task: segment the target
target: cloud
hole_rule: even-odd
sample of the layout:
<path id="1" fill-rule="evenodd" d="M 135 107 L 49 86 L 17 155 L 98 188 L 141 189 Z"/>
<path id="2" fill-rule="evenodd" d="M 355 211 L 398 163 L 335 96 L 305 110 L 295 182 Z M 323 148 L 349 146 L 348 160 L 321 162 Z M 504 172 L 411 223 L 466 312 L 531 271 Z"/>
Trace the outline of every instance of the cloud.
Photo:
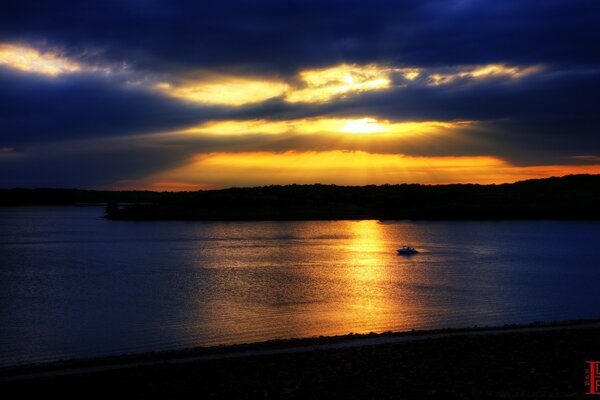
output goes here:
<path id="1" fill-rule="evenodd" d="M 523 169 L 577 164 L 591 168 L 600 152 L 599 127 L 600 53 L 593 51 L 599 40 L 600 3 L 591 0 L 505 1 L 376 1 L 372 2 L 296 1 L 217 2 L 111 0 L 85 4 L 75 1 L 7 1 L 0 16 L 0 155 L 2 185 L 53 182 L 59 184 L 101 185 L 126 179 L 151 185 L 144 178 L 185 166 L 198 154 L 316 152 L 324 155 L 344 151 L 412 157 L 489 157 Z M 183 185 L 190 183 L 166 178 L 154 181 Z"/>
<path id="2" fill-rule="evenodd" d="M 513 66 L 509 66 L 502 64 L 490 64 L 469 68 L 458 68 L 458 71 L 443 73 L 431 73 L 427 79 L 430 84 L 436 86 L 452 83 L 458 80 L 473 80 L 477 81 L 492 78 L 500 78 L 505 77 L 513 79 L 521 78 L 531 74 L 539 72 L 542 68 L 539 66 L 531 66 L 525 67 Z"/>
<path id="3" fill-rule="evenodd" d="M 385 89 L 391 87 L 390 70 L 376 65 L 368 65 L 362 66 L 356 65 L 340 64 L 342 65 L 327 68 L 304 70 L 299 73 L 299 78 L 302 82 L 300 88 L 288 92 L 285 97 L 285 101 L 293 103 L 300 102 L 318 103 L 327 101 L 339 96 L 351 94 L 355 94 L 367 91 Z"/>
<path id="4" fill-rule="evenodd" d="M 95 75 L 81 74 L 67 78 L 61 76 L 50 79 L 40 76 L 31 76 L 17 72 L 0 70 L 0 86 L 2 90 L 0 97 L 0 147 L 22 147 L 38 142 L 58 141 L 68 139 L 126 135 L 137 133 L 147 133 L 187 126 L 205 120 L 208 115 L 214 117 L 219 115 L 219 109 L 201 109 L 172 101 L 159 95 L 135 88 L 128 88 L 111 77 L 99 77 Z"/>
<path id="5" fill-rule="evenodd" d="M 263 102 L 270 99 L 279 98 L 288 103 L 323 103 L 360 95 L 366 92 L 392 89 L 394 77 L 399 87 L 405 87 L 411 85 L 426 85 L 439 86 L 459 81 L 480 81 L 492 78 L 504 78 L 517 79 L 541 71 L 539 66 L 520 67 L 501 64 L 494 64 L 475 66 L 463 66 L 456 68 L 445 68 L 443 74 L 437 69 L 432 70 L 419 67 L 400 68 L 373 64 L 364 65 L 350 64 L 342 64 L 325 68 L 303 70 L 286 81 L 271 77 L 259 77 L 227 76 L 204 72 L 201 80 L 179 79 L 178 83 L 161 82 L 154 84 L 153 88 L 166 95 L 194 103 L 230 106 L 238 106 Z M 143 78 L 142 82 L 152 80 Z M 423 79 L 417 80 L 421 75 Z"/>
<path id="6" fill-rule="evenodd" d="M 600 36 L 596 27 L 600 7 L 595 0 L 549 0 L 541 4 L 535 1 L 507 0 L 500 3 L 492 1 L 376 1 L 372 2 L 302 1 L 280 2 L 275 0 L 247 2 L 241 1 L 200 2 L 184 1 L 106 1 L 90 4 L 71 1 L 40 2 L 23 0 L 5 2 L 0 22 L 0 38 L 24 41 L 42 38 L 64 46 L 74 53 L 91 46 L 105 49 L 104 56 L 114 61 L 133 59 L 136 68 L 165 71 L 210 68 L 242 69 L 257 74 L 280 74 L 344 63 L 387 63 L 433 67 L 484 64 L 495 62 L 522 65 L 532 64 L 599 65 L 600 55 L 590 51 Z"/>
<path id="7" fill-rule="evenodd" d="M 189 151 L 179 146 L 158 146 L 114 138 L 35 144 L 11 158 L 0 157 L 0 187 L 60 187 L 95 188 L 116 186 L 123 180 L 140 178 L 170 168 L 175 168 L 187 162 L 191 155 Z"/>
<path id="8" fill-rule="evenodd" d="M 31 47 L 12 44 L 0 44 L 0 66 L 6 67 L 22 71 L 52 76 L 67 73 L 81 72 L 82 66 L 63 57 L 57 54 L 49 52 L 43 53 Z"/>
<path id="9" fill-rule="evenodd" d="M 35 145 L 12 159 L 0 159 L 0 186 L 9 187 L 17 186 L 152 188 L 163 190 L 188 190 L 194 185 L 199 188 L 258 185 L 277 183 L 327 183 L 350 184 L 414 182 L 444 183 L 455 182 L 475 182 L 484 183 L 513 181 L 530 177 L 541 177 L 571 173 L 600 173 L 600 165 L 588 156 L 584 159 L 569 157 L 559 154 L 552 159 L 546 156 L 541 164 L 529 159 L 529 166 L 520 166 L 502 158 L 505 150 L 497 148 L 495 141 L 485 137 L 486 126 L 468 125 L 462 127 L 444 128 L 418 136 L 341 133 L 280 133 L 224 135 L 196 135 L 187 131 L 115 138 L 81 140 Z"/>
<path id="10" fill-rule="evenodd" d="M 248 104 L 264 102 L 269 99 L 283 95 L 289 87 L 286 83 L 273 80 L 261 79 L 251 79 L 243 77 L 222 77 L 215 79 L 196 82 L 186 82 L 175 85 L 165 82 L 158 83 L 154 86 L 158 91 L 170 96 L 191 102 L 210 105 L 212 104 L 230 106 L 239 106 Z"/>

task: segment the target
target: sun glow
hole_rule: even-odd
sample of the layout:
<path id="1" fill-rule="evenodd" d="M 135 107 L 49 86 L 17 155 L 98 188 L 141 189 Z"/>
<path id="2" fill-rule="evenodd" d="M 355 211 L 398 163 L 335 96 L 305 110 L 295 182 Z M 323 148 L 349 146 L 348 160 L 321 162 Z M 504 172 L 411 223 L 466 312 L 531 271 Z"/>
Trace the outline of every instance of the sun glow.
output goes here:
<path id="1" fill-rule="evenodd" d="M 348 134 L 411 135 L 422 135 L 474 125 L 475 121 L 414 121 L 392 122 L 388 120 L 380 120 L 369 117 L 362 118 L 313 118 L 275 121 L 277 120 L 242 120 L 212 121 L 185 131 L 192 134 L 233 135 L 265 134 L 269 135 L 292 134 L 307 134 L 330 133 Z"/>
<path id="2" fill-rule="evenodd" d="M 58 54 L 50 52 L 41 52 L 31 47 L 21 45 L 5 44 L 0 44 L 0 66 L 5 66 L 9 68 L 25 72 L 41 74 L 49 76 L 56 76 L 60 74 L 79 72 L 82 68 L 80 65 L 65 58 Z"/>
<path id="3" fill-rule="evenodd" d="M 341 128 L 340 130 L 341 132 L 358 134 L 365 134 L 380 133 L 388 131 L 390 129 L 385 125 L 390 125 L 386 123 L 383 124 L 372 118 L 360 118 L 362 119 L 347 120 Z"/>

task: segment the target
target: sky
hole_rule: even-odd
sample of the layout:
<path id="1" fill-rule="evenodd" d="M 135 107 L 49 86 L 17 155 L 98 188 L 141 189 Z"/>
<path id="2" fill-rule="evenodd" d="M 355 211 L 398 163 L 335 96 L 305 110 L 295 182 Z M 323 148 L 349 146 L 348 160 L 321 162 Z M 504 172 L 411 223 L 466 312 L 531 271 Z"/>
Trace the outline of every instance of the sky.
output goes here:
<path id="1" fill-rule="evenodd" d="M 206 2 L 153 0 L 53 1 L 3 0 L 0 15 L 0 187 L 67 187 L 103 189 L 194 190 L 241 186 L 318 183 L 348 185 L 415 183 L 499 183 L 580 173 L 600 173 L 600 2 L 596 0 L 538 0 L 298 1 L 267 0 Z"/>

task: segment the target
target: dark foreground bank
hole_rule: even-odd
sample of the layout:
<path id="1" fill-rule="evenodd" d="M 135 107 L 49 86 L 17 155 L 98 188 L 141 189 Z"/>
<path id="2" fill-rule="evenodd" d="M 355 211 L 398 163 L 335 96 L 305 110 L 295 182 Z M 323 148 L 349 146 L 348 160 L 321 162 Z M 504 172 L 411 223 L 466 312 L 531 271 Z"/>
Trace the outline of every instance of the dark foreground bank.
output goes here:
<path id="1" fill-rule="evenodd" d="M 136 191 L 122 192 L 49 189 L 22 189 L 0 190 L 0 205 L 107 204 L 107 217 L 112 219 L 131 220 L 319 220 L 352 219 L 572 219 L 595 220 L 600 219 L 600 175 L 573 175 L 560 178 L 539 179 L 499 185 L 480 185 L 468 184 L 446 185 L 427 185 L 409 184 L 373 186 L 297 185 L 229 189 L 178 193 Z"/>
<path id="2" fill-rule="evenodd" d="M 164 361 L 114 370 L 41 377 L 0 383 L 3 398 L 25 398 L 40 393 L 49 398 L 86 398 L 92 396 L 108 398 L 284 398 L 296 399 L 317 398 L 478 398 L 520 398 L 524 399 L 583 398 L 588 389 L 584 386 L 586 361 L 600 359 L 600 327 L 596 324 L 587 326 L 571 325 L 542 329 L 496 330 L 472 334 L 467 331 L 447 337 L 433 338 L 422 333 L 420 339 L 404 342 L 276 354 L 266 354 L 231 358 L 197 359 L 182 363 Z"/>

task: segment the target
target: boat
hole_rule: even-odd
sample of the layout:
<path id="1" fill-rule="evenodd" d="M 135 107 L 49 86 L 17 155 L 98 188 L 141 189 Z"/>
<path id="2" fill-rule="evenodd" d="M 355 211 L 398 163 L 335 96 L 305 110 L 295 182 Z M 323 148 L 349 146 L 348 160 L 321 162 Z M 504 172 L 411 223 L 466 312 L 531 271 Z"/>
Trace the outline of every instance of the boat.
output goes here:
<path id="1" fill-rule="evenodd" d="M 397 251 L 399 255 L 408 255 L 415 254 L 419 253 L 415 248 L 407 245 L 397 250 Z"/>

